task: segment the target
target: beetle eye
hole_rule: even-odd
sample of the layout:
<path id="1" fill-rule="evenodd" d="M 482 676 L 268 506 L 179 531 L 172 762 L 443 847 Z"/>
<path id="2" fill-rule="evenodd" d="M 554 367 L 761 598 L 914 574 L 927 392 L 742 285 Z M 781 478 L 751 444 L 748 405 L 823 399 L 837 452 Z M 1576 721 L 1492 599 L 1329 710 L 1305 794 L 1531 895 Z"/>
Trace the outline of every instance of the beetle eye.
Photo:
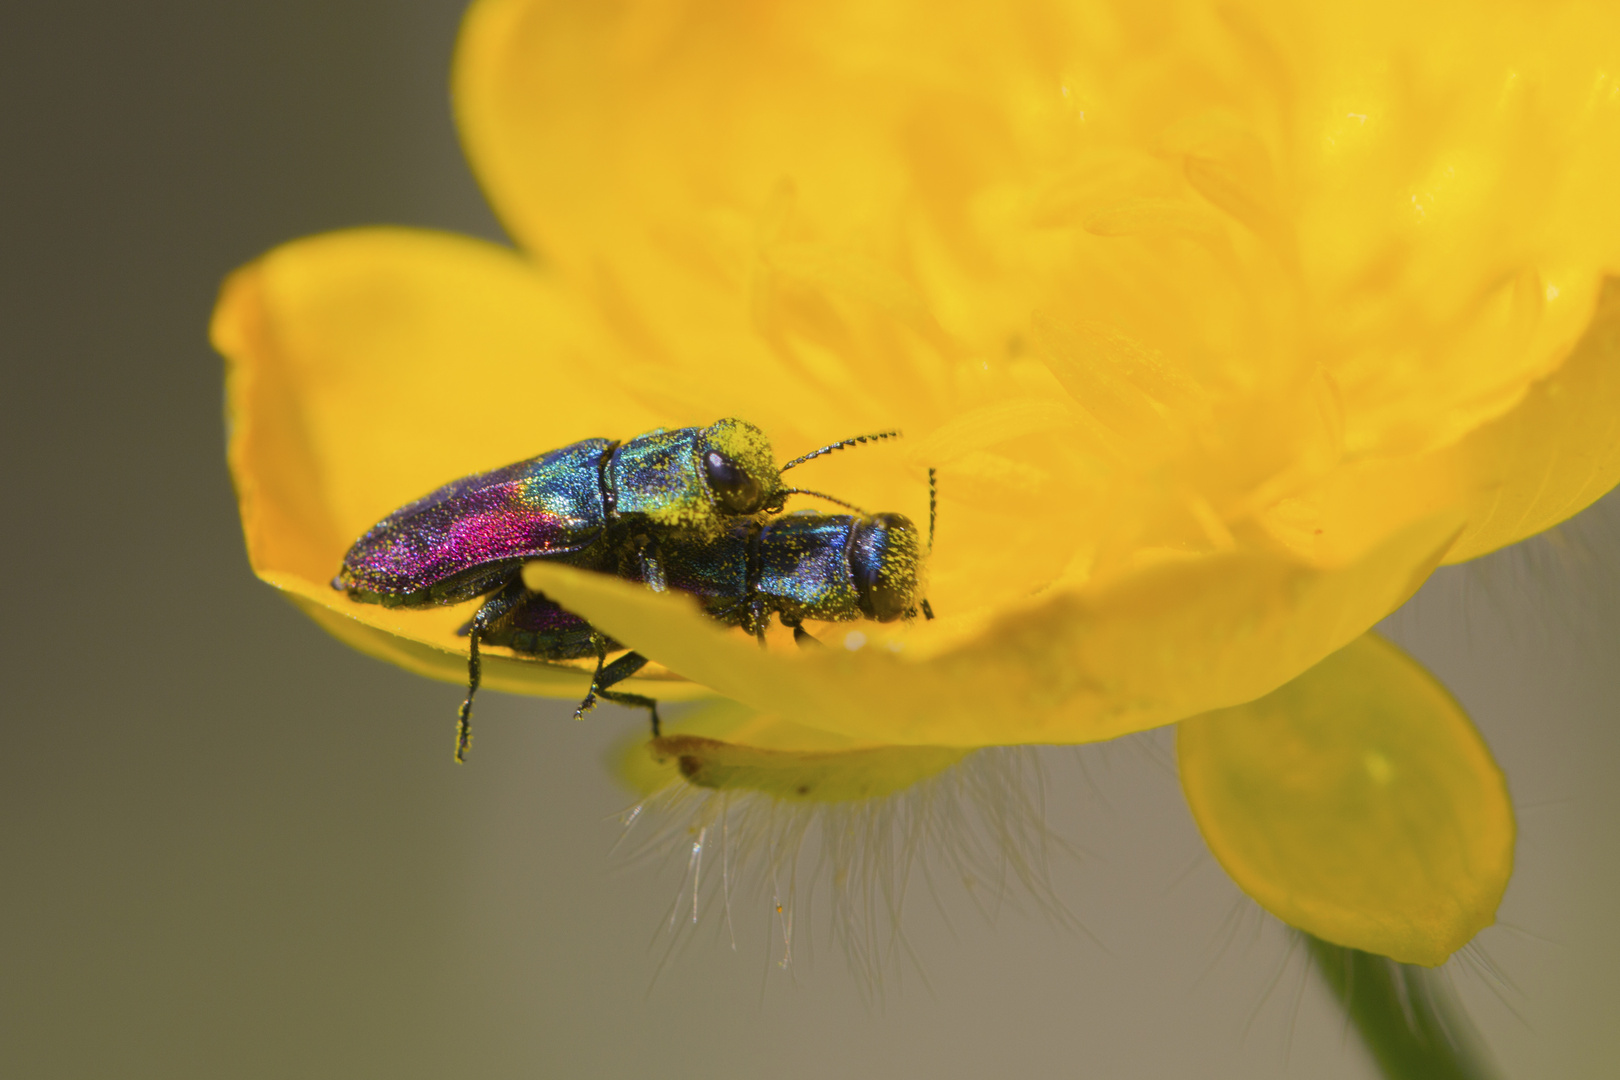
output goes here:
<path id="1" fill-rule="evenodd" d="M 704 457 L 704 467 L 710 487 L 722 508 L 731 513 L 738 514 L 752 513 L 758 509 L 761 501 L 760 483 L 732 459 L 717 451 L 710 451 Z"/>

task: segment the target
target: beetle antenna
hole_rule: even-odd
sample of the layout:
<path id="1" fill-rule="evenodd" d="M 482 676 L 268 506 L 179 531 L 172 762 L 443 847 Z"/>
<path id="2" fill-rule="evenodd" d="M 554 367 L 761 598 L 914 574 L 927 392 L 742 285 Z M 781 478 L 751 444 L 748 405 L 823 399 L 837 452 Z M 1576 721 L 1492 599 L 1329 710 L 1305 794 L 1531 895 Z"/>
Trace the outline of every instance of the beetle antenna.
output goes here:
<path id="1" fill-rule="evenodd" d="M 794 494 L 804 494 L 831 502 L 854 511 L 863 517 L 870 516 L 858 506 L 827 494 L 806 489 L 789 488 L 779 492 L 785 501 L 786 496 Z"/>
<path id="2" fill-rule="evenodd" d="M 929 520 L 928 551 L 930 555 L 934 545 L 937 497 L 936 488 L 936 469 L 931 466 L 928 470 L 929 500 Z"/>
<path id="3" fill-rule="evenodd" d="M 899 437 L 901 433 L 897 429 L 884 432 L 858 436 L 833 443 L 806 454 L 789 462 L 780 469 L 778 473 L 783 473 L 803 463 L 838 450 L 856 445 Z"/>
<path id="4" fill-rule="evenodd" d="M 936 479 L 936 469 L 931 466 L 928 470 L 929 498 L 929 532 L 928 549 L 930 556 L 934 545 L 937 500 Z M 933 620 L 935 615 L 929 602 L 925 597 L 921 602 L 921 610 L 926 620 Z"/>

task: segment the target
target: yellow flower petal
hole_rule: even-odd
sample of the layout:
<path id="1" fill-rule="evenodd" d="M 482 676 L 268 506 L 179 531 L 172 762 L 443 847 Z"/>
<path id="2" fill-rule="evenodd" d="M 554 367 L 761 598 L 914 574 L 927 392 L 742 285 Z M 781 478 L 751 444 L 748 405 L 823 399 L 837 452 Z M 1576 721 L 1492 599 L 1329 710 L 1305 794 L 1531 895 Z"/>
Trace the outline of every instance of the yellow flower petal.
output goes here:
<path id="1" fill-rule="evenodd" d="M 761 649 L 750 640 L 706 621 L 687 598 L 537 561 L 525 566 L 524 581 L 667 667 L 736 700 L 816 728 L 886 744 L 958 746 L 1086 742 L 1110 738 L 1265 694 L 1356 636 L 1415 591 L 1455 536 L 1458 518 L 1445 514 L 1401 534 L 1360 562 L 1335 571 L 1316 570 L 1277 557 L 1248 554 L 1166 562 L 1123 578 L 1115 585 L 1055 595 L 993 623 L 964 645 L 950 645 L 953 629 L 946 620 L 917 628 L 898 653 L 872 643 L 853 651 L 832 641 L 826 649 L 786 655 Z M 913 661 L 932 641 L 942 651 Z"/>
<path id="2" fill-rule="evenodd" d="M 469 677 L 465 645 L 458 651 L 418 640 L 425 633 L 423 620 L 401 620 L 402 625 L 391 629 L 386 620 L 361 618 L 348 609 L 354 606 L 327 598 L 300 581 L 266 577 L 270 583 L 281 586 L 300 609 L 334 637 L 358 651 L 428 678 L 465 686 Z M 583 699 L 589 687 L 589 669 L 580 666 L 509 657 L 496 649 L 483 648 L 481 685 L 485 689 L 567 699 Z M 711 696 L 708 689 L 652 667 L 637 678 L 621 684 L 664 701 L 683 701 Z M 470 617 L 471 608 L 455 608 L 447 618 L 440 617 L 436 623 L 453 628 Z"/>
<path id="3" fill-rule="evenodd" d="M 1445 561 L 1460 562 L 1532 536 L 1575 515 L 1620 483 L 1620 277 L 1606 278 L 1592 322 L 1573 354 L 1556 372 L 1533 385 L 1515 410 L 1471 433 L 1450 453 L 1455 471 L 1467 478 L 1469 524 Z"/>
<path id="4" fill-rule="evenodd" d="M 716 790 L 760 792 L 785 801 L 833 802 L 882 797 L 904 790 L 959 763 L 971 750 L 943 747 L 899 747 L 865 744 L 759 712 L 731 701 L 717 700 L 666 724 L 663 738 L 650 740 L 640 737 L 625 741 L 614 753 L 614 770 L 637 794 L 648 795 L 678 781 Z"/>
<path id="5" fill-rule="evenodd" d="M 692 678 L 764 707 L 788 687 L 793 720 L 888 743 L 924 745 L 1099 739 L 1265 694 L 1368 628 L 1413 590 L 1460 528 L 1458 559 L 1552 523 L 1614 482 L 1608 345 L 1565 361 L 1620 258 L 1620 11 L 1599 5 L 1324 3 L 1140 4 L 1022 0 L 995 8 L 854 0 L 761 0 L 703 5 L 479 0 L 468 13 L 453 80 L 468 152 L 500 215 L 567 288 L 508 251 L 428 234 L 374 231 L 290 245 L 234 277 L 221 300 L 214 339 L 232 360 L 233 458 L 253 565 L 361 647 L 452 678 L 463 611 L 394 612 L 339 603 L 325 585 L 347 543 L 383 514 L 448 479 L 575 440 L 738 416 L 762 426 L 784 459 L 836 438 L 899 427 L 909 440 L 821 459 L 794 479 L 873 509 L 925 514 L 925 469 L 939 469 L 939 527 L 925 583 L 939 623 L 873 630 L 865 652 L 769 656 L 654 599 L 571 579 L 584 613 Z M 577 676 L 520 663 L 501 676 L 547 688 Z M 696 690 L 667 679 L 659 698 Z"/>
<path id="6" fill-rule="evenodd" d="M 1327 568 L 1360 560 L 1404 529 L 1455 503 L 1475 516 L 1454 560 L 1555 522 L 1612 482 L 1599 423 L 1525 422 L 1592 314 L 1602 275 L 1620 264 L 1619 14 L 1602 6 L 1410 5 L 1359 2 L 1147 5 L 1030 0 L 990 9 L 910 3 L 569 4 L 550 0 L 482 0 L 470 10 L 455 67 L 457 107 L 469 154 L 503 220 L 580 282 L 619 339 L 645 360 L 640 381 L 677 401 L 706 401 L 765 426 L 783 446 L 894 425 L 911 435 L 906 470 L 881 456 L 826 463 L 815 485 L 868 505 L 915 513 L 921 468 L 940 468 L 940 543 L 929 568 L 937 608 L 990 618 L 1043 591 L 1113 576 L 1164 554 L 1201 555 L 1282 542 L 1300 561 Z M 1552 461 L 1539 452 L 1554 427 L 1570 436 Z"/>
<path id="7" fill-rule="evenodd" d="M 1430 4 L 1344 2 L 1151 5 L 1030 0 L 987 8 L 828 0 L 675 5 L 646 0 L 609 6 L 536 0 L 483 0 L 470 11 L 455 67 L 458 115 L 474 167 L 513 233 L 582 277 L 649 342 L 735 342 L 737 318 L 701 295 L 753 291 L 753 318 L 810 340 L 838 307 L 827 281 L 885 280 L 974 351 L 996 358 L 1028 345 L 1036 312 L 1104 326 L 1226 395 L 1328 369 L 1342 394 L 1344 447 L 1353 455 L 1437 450 L 1515 405 L 1530 382 L 1557 367 L 1590 313 L 1599 275 L 1620 256 L 1620 213 L 1609 194 L 1620 179 L 1620 98 L 1614 94 L 1620 15 L 1603 5 Z"/>
<path id="8" fill-rule="evenodd" d="M 878 798 L 902 791 L 960 762 L 971 750 L 937 747 L 882 747 L 863 750 L 822 752 L 767 750 L 690 735 L 673 735 L 654 740 L 647 747 L 655 762 L 674 771 L 693 786 L 730 791 L 755 791 L 788 802 L 839 802 Z"/>
<path id="9" fill-rule="evenodd" d="M 1265 698 L 1184 721 L 1178 728 L 1178 756 L 1184 792 L 1210 850 L 1242 889 L 1281 920 L 1331 942 L 1418 964 L 1437 966 L 1492 921 L 1512 870 L 1515 826 L 1504 777 L 1459 705 L 1414 661 L 1387 642 L 1369 633 Z"/>
<path id="10" fill-rule="evenodd" d="M 260 577 L 294 595 L 329 630 L 363 650 L 448 681 L 465 681 L 465 643 L 454 632 L 470 615 L 464 608 L 411 611 L 352 603 L 328 586 L 352 540 L 394 508 L 459 475 L 508 463 L 583 437 L 653 426 L 651 415 L 624 400 L 605 400 L 589 369 L 606 351 L 585 315 L 520 256 L 484 242 L 418 230 L 372 229 L 331 234 L 282 246 L 236 273 L 225 283 L 210 333 L 228 363 L 229 460 L 238 493 L 250 561 Z M 568 696 L 582 692 L 585 680 L 575 669 L 493 657 L 485 677 L 491 686 Z M 642 684 L 666 699 L 701 692 L 685 682 L 652 679 Z"/>
<path id="11" fill-rule="evenodd" d="M 1378 540 L 1390 523 L 1420 518 L 1438 504 L 1459 503 L 1469 522 L 1444 561 L 1463 562 L 1540 532 L 1576 514 L 1620 482 L 1620 278 L 1608 278 L 1587 331 L 1569 357 L 1555 372 L 1533 384 L 1519 404 L 1506 414 L 1479 427 L 1453 446 L 1424 455 L 1364 460 L 1337 468 L 1312 487 L 1274 507 L 1265 522 L 1272 535 L 1307 560 L 1331 560 L 1354 556 Z"/>

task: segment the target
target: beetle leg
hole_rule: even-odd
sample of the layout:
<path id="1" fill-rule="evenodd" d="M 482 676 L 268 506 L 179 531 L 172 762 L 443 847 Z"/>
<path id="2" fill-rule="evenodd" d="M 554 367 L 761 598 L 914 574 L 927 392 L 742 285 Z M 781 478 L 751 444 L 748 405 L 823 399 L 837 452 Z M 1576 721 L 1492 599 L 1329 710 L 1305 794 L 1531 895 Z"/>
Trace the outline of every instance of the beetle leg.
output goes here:
<path id="1" fill-rule="evenodd" d="M 474 697 L 481 683 L 481 659 L 479 649 L 480 639 L 488 626 L 521 602 L 528 593 L 519 576 L 515 576 L 480 606 L 469 627 L 469 667 L 467 695 L 458 712 L 457 737 L 455 762 L 463 763 L 471 741 L 470 716 Z"/>
<path id="2" fill-rule="evenodd" d="M 637 548 L 636 553 L 642 580 L 653 592 L 663 592 L 668 590 L 661 555 L 653 541 L 645 539 Z"/>
<path id="3" fill-rule="evenodd" d="M 596 634 L 593 639 L 598 648 L 598 663 L 587 696 L 576 711 L 575 719 L 581 719 L 584 713 L 594 706 L 598 697 L 623 705 L 649 709 L 654 737 L 660 736 L 660 720 L 656 700 L 645 696 L 610 690 L 612 686 L 632 676 L 648 663 L 647 658 L 636 652 L 629 652 L 604 667 L 606 652 L 606 639 Z"/>
<path id="4" fill-rule="evenodd" d="M 584 713 L 594 708 L 598 694 L 599 681 L 603 674 L 606 661 L 607 643 L 605 636 L 593 630 L 590 640 L 597 657 L 597 665 L 590 682 L 587 694 L 576 709 L 574 717 L 575 721 L 583 719 Z"/>
<path id="5" fill-rule="evenodd" d="M 654 738 L 660 737 L 661 731 L 658 703 L 655 699 L 641 695 L 607 689 L 609 687 L 630 677 L 646 665 L 648 659 L 636 652 L 630 652 L 617 659 L 602 672 L 597 683 L 597 693 L 604 699 L 626 706 L 646 708 L 650 715 L 652 734 Z"/>
<path id="6" fill-rule="evenodd" d="M 661 737 L 661 723 L 658 711 L 658 702 L 654 699 L 640 695 L 607 690 L 601 690 L 598 695 L 604 699 L 626 706 L 647 708 L 650 714 L 652 735 L 655 739 Z M 638 658 L 644 663 L 645 658 Z"/>
<path id="7" fill-rule="evenodd" d="M 811 649 L 821 646 L 822 642 L 804 629 L 800 620 L 779 612 L 779 618 L 783 626 L 793 629 L 795 643 L 802 649 Z"/>
<path id="8" fill-rule="evenodd" d="M 768 626 L 768 614 L 765 609 L 764 599 L 755 597 L 749 604 L 749 629 L 756 637 L 761 648 L 766 648 L 766 633 Z"/>

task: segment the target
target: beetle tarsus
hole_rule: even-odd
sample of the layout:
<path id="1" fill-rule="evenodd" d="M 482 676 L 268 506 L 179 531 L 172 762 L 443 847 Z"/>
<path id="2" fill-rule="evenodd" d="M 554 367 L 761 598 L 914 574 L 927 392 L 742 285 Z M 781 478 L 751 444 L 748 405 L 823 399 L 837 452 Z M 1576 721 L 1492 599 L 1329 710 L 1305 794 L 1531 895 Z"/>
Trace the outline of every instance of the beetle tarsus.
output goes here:
<path id="1" fill-rule="evenodd" d="M 592 632 L 591 641 L 597 656 L 597 665 L 590 682 L 586 696 L 579 704 L 574 715 L 576 721 L 582 720 L 585 713 L 594 708 L 598 695 L 598 689 L 603 676 L 607 650 L 607 642 L 603 635 Z"/>
<path id="2" fill-rule="evenodd" d="M 481 607 L 468 631 L 469 643 L 468 684 L 467 694 L 458 711 L 456 743 L 454 759 L 457 764 L 463 764 L 472 739 L 470 718 L 474 698 L 481 682 L 481 659 L 479 649 L 480 639 L 487 623 L 483 613 L 494 603 L 493 599 Z"/>
<path id="3" fill-rule="evenodd" d="M 474 626 L 469 633 L 470 648 L 469 659 L 469 676 L 468 693 L 458 711 L 456 745 L 454 759 L 457 764 L 463 764 L 472 739 L 470 720 L 473 698 L 478 688 L 481 676 L 478 644 L 482 627 Z"/>
<path id="4" fill-rule="evenodd" d="M 633 676 L 648 663 L 647 658 L 636 652 L 628 652 L 611 663 L 606 663 L 607 639 L 598 633 L 593 636 L 598 662 L 587 695 L 575 712 L 575 720 L 582 719 L 585 712 L 594 707 L 598 698 L 626 706 L 645 708 L 649 711 L 655 738 L 660 733 L 660 723 L 656 700 L 646 696 L 611 690 L 611 687 Z"/>
<path id="5" fill-rule="evenodd" d="M 456 746 L 454 758 L 458 764 L 464 763 L 472 738 L 470 719 L 474 697 L 481 683 L 481 671 L 480 640 L 489 625 L 503 616 L 520 602 L 528 592 L 519 578 L 514 577 L 484 603 L 475 614 L 467 629 L 469 642 L 468 683 L 467 695 L 458 712 Z"/>
<path id="6" fill-rule="evenodd" d="M 600 690 L 599 694 L 601 698 L 624 706 L 646 708 L 650 715 L 652 738 L 659 738 L 661 733 L 661 724 L 657 700 L 641 695 L 605 690 Z"/>

